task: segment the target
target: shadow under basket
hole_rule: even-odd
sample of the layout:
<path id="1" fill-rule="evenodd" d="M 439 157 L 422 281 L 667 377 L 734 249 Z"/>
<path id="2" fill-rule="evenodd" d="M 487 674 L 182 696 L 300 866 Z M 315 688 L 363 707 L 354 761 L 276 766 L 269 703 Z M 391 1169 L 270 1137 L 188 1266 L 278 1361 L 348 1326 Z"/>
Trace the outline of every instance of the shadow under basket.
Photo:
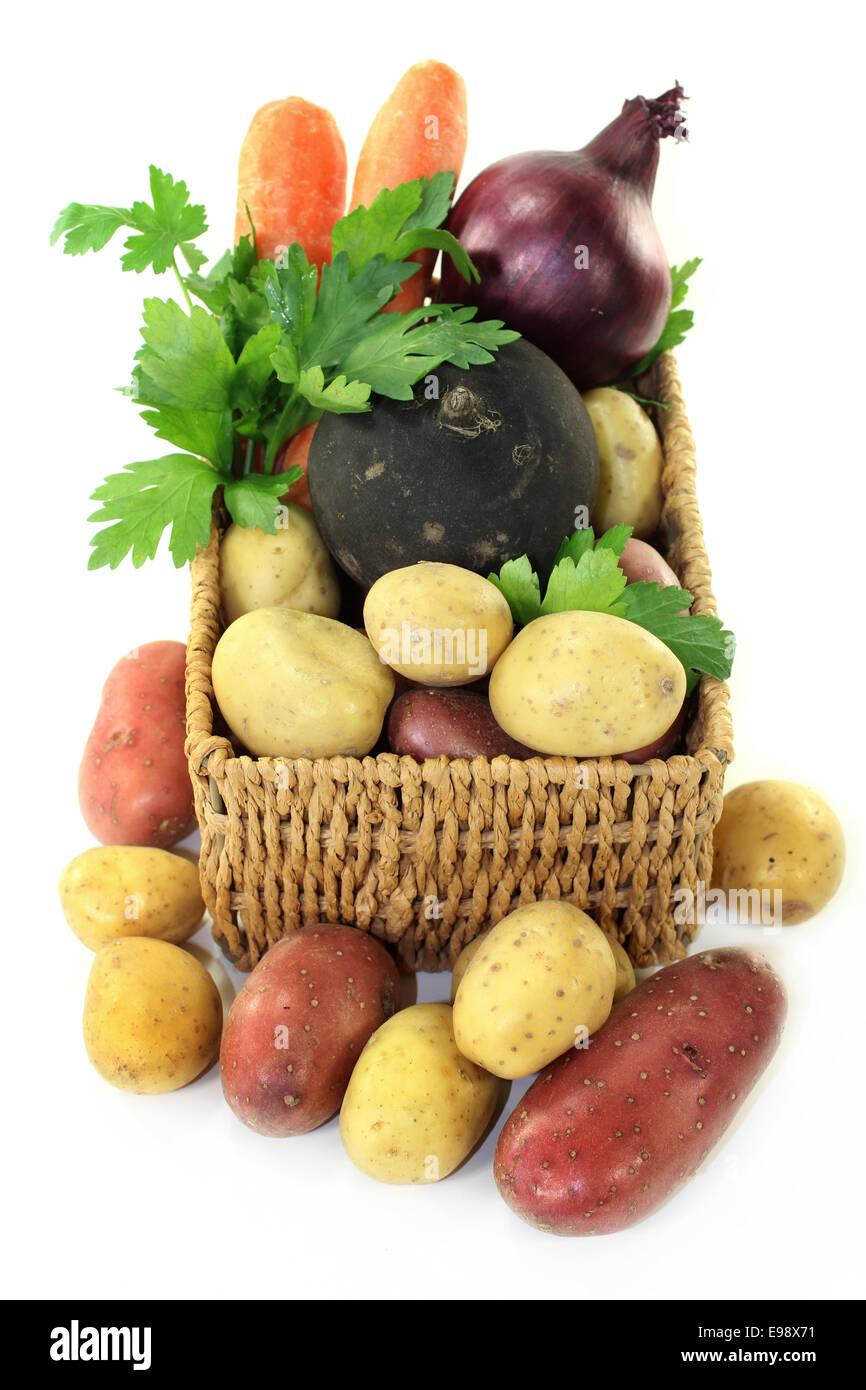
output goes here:
<path id="1" fill-rule="evenodd" d="M 622 942 L 637 966 L 682 958 L 697 930 L 677 908 L 711 874 L 713 829 L 721 812 L 725 766 L 733 756 L 727 685 L 706 676 L 700 681 L 683 754 L 635 766 L 621 760 L 554 757 L 419 761 L 395 755 L 296 760 L 237 756 L 228 740 L 216 733 L 211 661 L 222 630 L 219 593 L 220 525 L 215 522 L 210 543 L 192 562 L 192 607 L 186 671 L 187 751 L 201 836 L 200 876 L 217 943 L 241 970 L 250 970 L 268 949 L 298 926 L 324 921 L 352 924 L 393 946 L 402 970 L 448 970 L 465 944 L 517 906 L 540 899 L 568 900 L 590 913 L 605 932 Z M 662 535 L 667 559 L 694 599 L 693 612 L 716 614 L 695 488 L 695 451 L 673 355 L 666 352 L 654 368 L 653 393 L 671 406 L 654 411 L 664 450 Z"/>

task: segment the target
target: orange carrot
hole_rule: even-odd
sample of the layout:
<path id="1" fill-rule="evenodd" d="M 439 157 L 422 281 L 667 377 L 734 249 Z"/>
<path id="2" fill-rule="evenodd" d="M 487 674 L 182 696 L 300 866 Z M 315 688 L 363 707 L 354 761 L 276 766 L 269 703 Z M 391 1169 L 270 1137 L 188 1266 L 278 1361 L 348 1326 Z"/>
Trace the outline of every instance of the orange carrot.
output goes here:
<path id="1" fill-rule="evenodd" d="M 275 472 L 279 473 L 287 471 L 295 465 L 302 467 L 304 475 L 293 484 L 280 500 L 286 502 L 293 502 L 312 511 L 307 475 L 307 462 L 313 435 L 317 427 L 315 422 L 302 428 L 290 439 L 284 452 L 276 459 Z"/>
<path id="2" fill-rule="evenodd" d="M 452 69 L 439 61 L 429 60 L 410 67 L 377 114 L 366 137 L 358 160 L 350 206 L 370 205 L 380 191 L 420 177 L 429 178 L 441 170 L 452 171 L 459 180 L 465 154 L 467 134 L 466 88 L 463 79 Z M 436 251 L 420 251 L 413 256 L 422 266 L 386 308 L 390 311 L 404 311 L 421 305 L 429 292 Z"/>
<path id="3" fill-rule="evenodd" d="M 248 205 L 256 233 L 260 257 L 272 259 L 296 240 L 303 246 L 310 262 L 320 265 L 330 260 L 331 227 L 345 214 L 346 186 L 346 156 L 343 140 L 331 113 L 301 98 L 291 97 L 264 105 L 255 114 L 242 145 L 239 162 L 235 241 L 250 230 L 244 204 Z"/>

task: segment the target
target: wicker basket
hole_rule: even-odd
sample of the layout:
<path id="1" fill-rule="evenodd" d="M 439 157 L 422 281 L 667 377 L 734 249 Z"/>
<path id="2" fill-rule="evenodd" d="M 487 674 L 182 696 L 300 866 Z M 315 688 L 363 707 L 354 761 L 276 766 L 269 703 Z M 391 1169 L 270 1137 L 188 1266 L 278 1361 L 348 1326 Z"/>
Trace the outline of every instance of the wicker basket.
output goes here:
<path id="1" fill-rule="evenodd" d="M 394 755 L 290 760 L 236 756 L 229 741 L 215 733 L 211 661 L 221 630 L 219 603 L 219 527 L 215 524 L 210 544 L 193 561 L 191 626 L 187 657 L 187 748 L 202 842 L 199 873 L 216 940 L 240 969 L 249 970 L 270 947 L 297 926 L 324 920 L 353 924 L 394 945 L 403 969 L 449 969 L 464 944 L 522 902 L 566 898 L 591 913 L 604 930 L 624 943 L 636 965 L 654 964 L 683 956 L 697 928 L 675 921 L 676 890 L 710 878 L 712 832 L 721 811 L 725 765 L 733 756 L 727 685 L 704 676 L 687 738 L 689 753 L 632 767 L 623 761 L 561 758 L 418 761 Z M 658 413 L 665 454 L 663 524 L 669 561 L 703 614 L 716 612 L 695 489 L 695 452 L 672 353 L 666 353 L 656 366 L 655 390 L 671 407 Z"/>

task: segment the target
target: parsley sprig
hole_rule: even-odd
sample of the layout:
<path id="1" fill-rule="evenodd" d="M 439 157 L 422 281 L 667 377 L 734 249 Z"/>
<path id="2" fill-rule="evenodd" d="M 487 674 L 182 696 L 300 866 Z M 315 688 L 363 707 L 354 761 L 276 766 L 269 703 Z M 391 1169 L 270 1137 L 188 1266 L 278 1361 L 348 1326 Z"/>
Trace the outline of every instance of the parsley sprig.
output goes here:
<path id="1" fill-rule="evenodd" d="M 190 203 L 186 184 L 150 166 L 151 201 L 124 208 L 72 203 L 60 214 L 51 236 L 72 256 L 101 250 L 121 228 L 128 232 L 121 261 L 123 270 L 175 273 L 186 308 L 170 299 L 147 298 L 130 387 L 125 388 L 158 438 L 180 449 L 109 475 L 92 496 L 101 506 L 89 519 L 106 525 L 93 537 L 89 568 L 116 567 L 129 554 L 136 568 L 155 555 L 163 533 L 170 528 L 169 549 L 176 566 L 182 566 L 208 538 L 214 492 L 222 486 L 225 505 L 235 522 L 274 533 L 279 521 L 278 501 L 302 470 L 273 473 L 280 449 L 295 432 L 328 412 L 369 412 L 371 393 L 410 400 L 415 383 L 446 361 L 464 367 L 491 362 L 496 349 L 520 336 L 498 321 L 475 322 L 476 309 L 444 304 L 384 315 L 380 312 L 420 267 L 406 258 L 424 247 L 446 252 L 467 281 L 479 274 L 457 240 L 442 228 L 454 191 L 454 174 L 444 172 L 381 192 L 369 208 L 357 208 L 333 228 L 331 262 L 321 268 L 309 263 L 301 245 L 293 244 L 278 261 L 259 259 L 254 228 L 203 275 L 207 258 L 195 242 L 208 229 L 204 207 Z M 252 471 L 258 453 L 262 471 Z"/>
<path id="2" fill-rule="evenodd" d="M 505 563 L 498 573 L 487 577 L 504 594 L 516 623 L 524 625 L 542 616 L 562 611 L 581 610 L 611 614 L 641 626 L 661 640 L 684 666 L 687 679 L 687 694 L 693 690 L 703 672 L 724 681 L 731 673 L 735 647 L 734 635 L 723 627 L 721 619 L 710 615 L 687 613 L 694 599 L 689 592 L 672 585 L 663 588 L 656 582 L 629 582 L 618 561 L 632 528 L 616 525 L 596 540 L 592 527 L 579 529 L 561 543 L 542 599 L 539 579 L 526 555 Z"/>
<path id="3" fill-rule="evenodd" d="M 682 267 L 671 266 L 672 296 L 669 314 L 659 339 L 653 347 L 629 374 L 630 378 L 639 376 L 648 370 L 664 351 L 677 347 L 684 341 L 694 322 L 694 313 L 692 309 L 680 308 L 690 288 L 688 282 L 702 262 L 702 258 L 696 257 L 684 263 Z"/>

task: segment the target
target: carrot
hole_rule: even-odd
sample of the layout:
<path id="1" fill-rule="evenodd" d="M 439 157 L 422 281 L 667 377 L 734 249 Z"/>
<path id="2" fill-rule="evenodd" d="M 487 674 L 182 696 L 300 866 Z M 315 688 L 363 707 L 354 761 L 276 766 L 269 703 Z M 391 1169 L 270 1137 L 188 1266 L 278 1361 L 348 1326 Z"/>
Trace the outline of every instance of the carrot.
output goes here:
<path id="1" fill-rule="evenodd" d="M 239 162 L 235 241 L 250 230 L 244 203 L 247 203 L 256 233 L 260 257 L 274 259 L 295 240 L 302 245 L 311 263 L 321 265 L 330 260 L 330 239 L 332 227 L 345 213 L 346 185 L 346 156 L 343 141 L 333 116 L 328 111 L 296 96 L 265 104 L 255 114 L 243 142 Z"/>
<path id="2" fill-rule="evenodd" d="M 275 463 L 275 473 L 284 472 L 297 465 L 303 468 L 303 476 L 293 483 L 280 500 L 286 502 L 294 502 L 312 511 L 307 475 L 307 462 L 313 435 L 317 426 L 315 422 L 300 429 L 289 441 L 285 450 Z"/>
<path id="3" fill-rule="evenodd" d="M 466 90 L 464 81 L 452 68 L 433 59 L 411 66 L 377 114 L 365 139 L 358 161 L 351 198 L 351 207 L 369 206 L 380 191 L 420 177 L 430 178 L 439 171 L 452 171 L 459 180 L 465 154 L 467 134 Z M 386 309 L 402 312 L 421 305 L 429 292 L 436 251 L 421 251 L 411 257 L 424 267 L 410 279 Z"/>
<path id="4" fill-rule="evenodd" d="M 317 423 L 311 423 L 299 429 L 277 453 L 273 470 L 275 474 L 284 473 L 296 465 L 302 468 L 304 475 L 295 481 L 279 499 L 284 503 L 292 502 L 313 511 L 307 479 L 307 464 L 310 447 Z M 266 450 L 260 442 L 253 448 L 252 471 L 257 474 L 262 472 Z"/>

